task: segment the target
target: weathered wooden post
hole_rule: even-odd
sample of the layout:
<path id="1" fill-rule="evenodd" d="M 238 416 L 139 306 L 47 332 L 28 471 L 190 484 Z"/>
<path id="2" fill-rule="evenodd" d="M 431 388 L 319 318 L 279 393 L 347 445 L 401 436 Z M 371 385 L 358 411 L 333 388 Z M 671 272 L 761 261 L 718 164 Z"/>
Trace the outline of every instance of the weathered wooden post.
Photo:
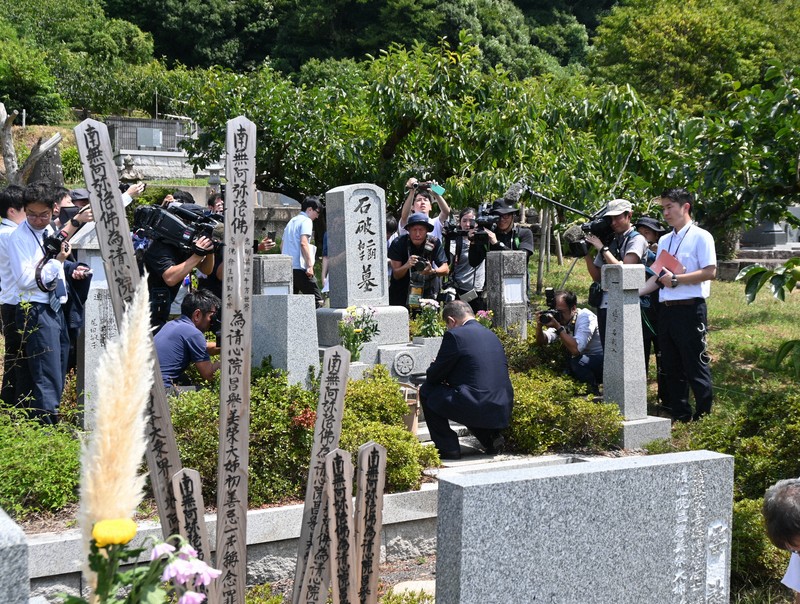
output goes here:
<path id="1" fill-rule="evenodd" d="M 225 211 L 224 286 L 222 312 L 221 398 L 219 444 L 216 563 L 222 574 L 215 584 L 212 603 L 245 604 L 247 554 L 246 541 L 246 527 L 248 503 L 248 482 L 252 321 L 252 286 L 253 220 L 256 193 L 255 184 L 255 157 L 256 129 L 252 122 L 241 116 L 228 121 L 226 143 L 227 156 L 226 173 L 228 179 Z"/>
<path id="2" fill-rule="evenodd" d="M 83 169 L 84 178 L 90 192 L 90 199 L 114 313 L 118 328 L 126 305 L 130 302 L 140 278 L 126 218 L 106 125 L 88 118 L 74 129 Z M 154 363 L 154 381 L 148 413 L 148 442 L 146 458 L 164 537 L 178 533 L 178 518 L 170 480 L 181 467 L 166 396 L 158 363 Z"/>
<path id="3" fill-rule="evenodd" d="M 383 498 L 386 464 L 386 449 L 373 441 L 359 447 L 358 460 L 357 494 L 355 508 L 355 541 L 357 560 L 357 569 L 356 584 L 358 588 L 358 600 L 360 604 L 377 604 L 378 567 L 379 563 L 382 520 Z"/>
<path id="4" fill-rule="evenodd" d="M 357 570 L 355 560 L 355 534 L 352 510 L 352 491 L 353 469 L 350 453 L 336 448 L 326 456 L 326 492 L 327 496 L 330 538 L 331 583 L 333 604 L 353 604 L 357 601 L 356 590 Z"/>

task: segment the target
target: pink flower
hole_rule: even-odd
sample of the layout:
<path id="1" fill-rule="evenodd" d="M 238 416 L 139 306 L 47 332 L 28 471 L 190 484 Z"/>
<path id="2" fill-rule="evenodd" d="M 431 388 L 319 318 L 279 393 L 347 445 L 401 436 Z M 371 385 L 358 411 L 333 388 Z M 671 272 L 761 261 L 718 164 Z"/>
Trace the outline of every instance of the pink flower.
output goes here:
<path id="1" fill-rule="evenodd" d="M 191 591 L 187 591 L 182 595 L 178 601 L 178 604 L 202 604 L 205 600 L 206 596 L 200 593 Z"/>
<path id="2" fill-rule="evenodd" d="M 208 566 L 203 560 L 192 560 L 193 570 L 196 576 L 195 581 L 195 587 L 206 586 L 210 585 L 211 581 L 215 579 L 221 575 L 221 571 Z"/>
<path id="3" fill-rule="evenodd" d="M 176 583 L 185 585 L 194 579 L 195 573 L 191 561 L 179 558 L 176 558 L 166 566 L 162 574 L 161 580 L 166 582 L 174 579 Z"/>
<path id="4" fill-rule="evenodd" d="M 152 561 L 162 557 L 162 556 L 170 554 L 175 551 L 175 548 L 171 545 L 167 543 L 158 543 L 152 548 L 150 559 Z"/>
<path id="5" fill-rule="evenodd" d="M 198 554 L 196 550 L 192 546 L 188 544 L 184 544 L 180 549 L 178 553 L 179 557 L 185 560 L 193 558 L 197 558 Z"/>

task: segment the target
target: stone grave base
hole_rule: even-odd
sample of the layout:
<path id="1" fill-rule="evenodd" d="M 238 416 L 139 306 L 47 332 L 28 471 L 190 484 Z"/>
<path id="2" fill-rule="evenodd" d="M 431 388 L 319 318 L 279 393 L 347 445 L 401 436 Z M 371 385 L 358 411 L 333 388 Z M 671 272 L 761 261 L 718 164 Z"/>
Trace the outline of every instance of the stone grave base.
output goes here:
<path id="1" fill-rule="evenodd" d="M 380 331 L 373 341 L 364 346 L 366 347 L 371 345 L 398 344 L 408 342 L 409 326 L 409 316 L 406 308 L 395 306 L 385 306 L 381 307 L 374 307 L 375 317 Z M 320 347 L 327 347 L 341 344 L 338 329 L 338 323 L 348 314 L 345 308 L 321 308 L 316 310 L 316 324 Z M 365 362 L 369 362 L 362 353 L 361 360 Z"/>
<path id="2" fill-rule="evenodd" d="M 631 449 L 640 448 L 645 444 L 654 440 L 669 439 L 671 434 L 671 419 L 652 416 L 648 416 L 641 419 L 623 421 L 620 445 L 626 449 Z"/>

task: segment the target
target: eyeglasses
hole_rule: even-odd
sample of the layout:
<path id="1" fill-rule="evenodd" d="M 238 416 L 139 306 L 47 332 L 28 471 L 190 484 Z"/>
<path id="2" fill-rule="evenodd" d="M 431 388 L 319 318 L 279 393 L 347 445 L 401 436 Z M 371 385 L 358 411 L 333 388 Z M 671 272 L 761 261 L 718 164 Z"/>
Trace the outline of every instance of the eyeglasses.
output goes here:
<path id="1" fill-rule="evenodd" d="M 33 213 L 26 210 L 25 212 L 27 217 L 31 218 L 40 219 L 50 219 L 52 215 L 52 211 L 45 212 L 41 213 Z"/>

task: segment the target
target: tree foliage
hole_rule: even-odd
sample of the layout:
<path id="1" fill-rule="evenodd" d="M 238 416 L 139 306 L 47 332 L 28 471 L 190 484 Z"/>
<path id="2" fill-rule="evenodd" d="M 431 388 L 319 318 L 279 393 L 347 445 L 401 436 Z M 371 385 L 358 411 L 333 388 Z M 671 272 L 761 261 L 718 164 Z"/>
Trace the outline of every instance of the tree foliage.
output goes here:
<path id="1" fill-rule="evenodd" d="M 658 2 L 647 0 L 631 0 L 615 6 L 609 15 L 603 18 L 594 41 L 594 66 L 597 74 L 613 82 L 629 82 L 649 100 L 659 105 L 682 105 L 695 111 L 712 106 L 719 100 L 723 82 L 729 77 L 747 87 L 758 83 L 768 64 L 779 60 L 788 66 L 800 65 L 800 54 L 791 40 L 796 40 L 800 31 L 800 5 L 790 0 L 666 0 Z"/>

